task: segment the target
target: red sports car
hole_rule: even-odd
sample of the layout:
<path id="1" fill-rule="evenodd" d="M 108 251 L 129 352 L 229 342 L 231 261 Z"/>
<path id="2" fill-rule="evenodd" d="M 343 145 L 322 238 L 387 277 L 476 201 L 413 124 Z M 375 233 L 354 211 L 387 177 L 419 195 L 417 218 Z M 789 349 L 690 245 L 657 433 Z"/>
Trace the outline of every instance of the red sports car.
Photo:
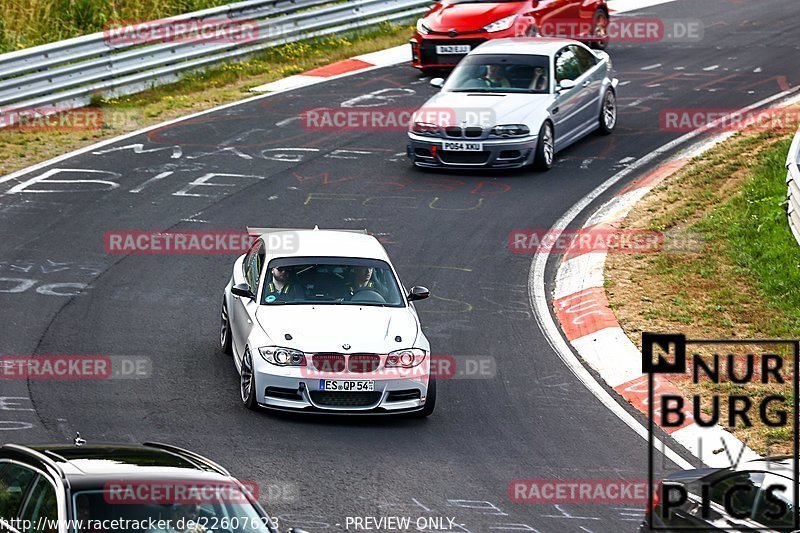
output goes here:
<path id="1" fill-rule="evenodd" d="M 509 37 L 538 36 L 567 37 L 583 41 L 597 48 L 605 48 L 608 42 L 607 28 L 609 21 L 609 12 L 605 0 L 441 0 L 422 18 L 418 20 L 415 35 L 410 41 L 412 48 L 412 65 L 423 70 L 453 67 L 470 51 L 487 40 Z"/>

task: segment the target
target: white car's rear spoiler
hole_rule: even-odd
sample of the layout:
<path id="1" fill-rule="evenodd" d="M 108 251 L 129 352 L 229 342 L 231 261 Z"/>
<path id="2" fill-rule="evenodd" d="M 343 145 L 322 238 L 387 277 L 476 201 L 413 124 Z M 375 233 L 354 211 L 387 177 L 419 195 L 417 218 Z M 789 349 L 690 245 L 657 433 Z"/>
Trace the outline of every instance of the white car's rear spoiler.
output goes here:
<path id="1" fill-rule="evenodd" d="M 295 231 L 308 231 L 308 228 L 278 228 L 256 227 L 247 226 L 246 228 L 248 235 L 259 235 L 278 232 Z M 363 234 L 367 235 L 368 233 L 366 229 L 338 229 L 326 228 L 326 230 L 335 231 L 339 231 Z M 316 224 L 312 230 L 321 230 Z"/>

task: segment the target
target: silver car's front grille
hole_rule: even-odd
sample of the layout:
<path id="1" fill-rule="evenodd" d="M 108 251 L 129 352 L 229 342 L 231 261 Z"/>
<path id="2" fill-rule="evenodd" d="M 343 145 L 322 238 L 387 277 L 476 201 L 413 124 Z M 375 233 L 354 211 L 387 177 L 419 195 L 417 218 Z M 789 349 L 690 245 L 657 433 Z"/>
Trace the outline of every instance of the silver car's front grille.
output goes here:
<path id="1" fill-rule="evenodd" d="M 484 129 L 480 127 L 474 126 L 463 127 L 457 126 L 451 126 L 444 129 L 445 136 L 448 138 L 463 139 L 465 138 L 476 139 L 480 138 L 484 136 Z"/>

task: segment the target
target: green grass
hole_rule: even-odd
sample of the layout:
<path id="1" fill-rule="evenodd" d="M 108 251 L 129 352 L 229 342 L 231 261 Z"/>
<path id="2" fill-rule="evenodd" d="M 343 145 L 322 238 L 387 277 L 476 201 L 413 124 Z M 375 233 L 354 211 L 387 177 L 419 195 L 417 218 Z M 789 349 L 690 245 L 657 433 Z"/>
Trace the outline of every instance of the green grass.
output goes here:
<path id="1" fill-rule="evenodd" d="M 800 334 L 800 246 L 795 240 L 787 223 L 786 200 L 787 193 L 785 161 L 791 141 L 787 139 L 776 143 L 759 156 L 741 190 L 724 204 L 709 213 L 696 225 L 696 229 L 706 232 L 712 237 L 711 243 L 724 245 L 724 252 L 736 266 L 739 274 L 752 278 L 769 305 L 780 311 L 786 319 L 786 324 L 776 324 L 774 333 L 797 338 Z M 725 294 L 729 302 L 735 302 L 735 295 Z"/>
<path id="2" fill-rule="evenodd" d="M 134 1 L 106 0 L 0 0 L 0 52 L 11 51 L 95 32 L 102 31 L 109 21 L 122 20 L 142 21 L 156 19 L 230 3 L 230 0 L 138 0 Z"/>

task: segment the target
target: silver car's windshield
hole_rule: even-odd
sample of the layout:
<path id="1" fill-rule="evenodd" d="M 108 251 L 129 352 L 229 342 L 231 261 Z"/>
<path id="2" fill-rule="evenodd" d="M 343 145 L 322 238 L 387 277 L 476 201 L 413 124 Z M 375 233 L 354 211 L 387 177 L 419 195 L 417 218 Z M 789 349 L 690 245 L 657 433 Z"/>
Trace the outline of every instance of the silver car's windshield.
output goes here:
<path id="1" fill-rule="evenodd" d="M 332 304 L 403 307 L 405 302 L 396 279 L 389 265 L 383 261 L 368 259 L 344 258 L 284 258 L 271 261 L 267 268 L 261 299 L 261 303 L 265 305 L 296 304 Z"/>
<path id="2" fill-rule="evenodd" d="M 465 58 L 454 70 L 444 87 L 444 91 L 459 92 L 525 93 L 548 93 L 550 89 L 550 83 L 549 60 L 548 56 L 531 55 L 502 55 L 476 54 Z"/>

